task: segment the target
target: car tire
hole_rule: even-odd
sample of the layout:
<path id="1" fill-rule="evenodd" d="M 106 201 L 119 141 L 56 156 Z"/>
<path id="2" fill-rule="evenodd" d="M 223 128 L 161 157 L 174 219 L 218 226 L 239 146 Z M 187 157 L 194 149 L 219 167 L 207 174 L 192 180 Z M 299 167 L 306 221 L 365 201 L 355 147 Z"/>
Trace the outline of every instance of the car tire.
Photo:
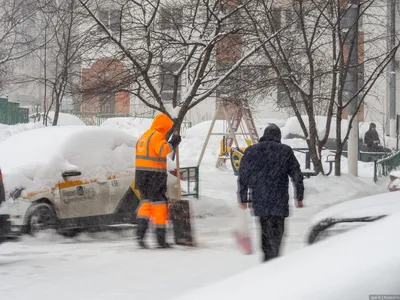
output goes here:
<path id="1" fill-rule="evenodd" d="M 59 233 L 63 236 L 67 238 L 72 238 L 76 237 L 80 232 L 81 234 L 81 230 L 77 229 L 65 229 L 67 230 L 63 230 Z"/>
<path id="2" fill-rule="evenodd" d="M 58 227 L 58 220 L 53 206 L 47 203 L 36 203 L 38 204 L 33 204 L 29 210 L 28 219 L 28 233 L 33 236 L 40 232 L 47 231 L 47 230 L 56 231 Z"/>

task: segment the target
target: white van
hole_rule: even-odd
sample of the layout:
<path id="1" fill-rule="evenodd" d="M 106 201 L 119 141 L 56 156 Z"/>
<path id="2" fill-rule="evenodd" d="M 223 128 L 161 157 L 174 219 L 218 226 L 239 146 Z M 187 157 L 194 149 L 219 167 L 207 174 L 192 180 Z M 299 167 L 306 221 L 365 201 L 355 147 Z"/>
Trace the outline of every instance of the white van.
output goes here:
<path id="1" fill-rule="evenodd" d="M 71 233 L 76 229 L 111 225 L 116 224 L 130 224 L 135 223 L 136 211 L 139 201 L 139 195 L 132 185 L 135 173 L 134 162 L 136 137 L 117 129 L 103 128 L 88 126 L 66 126 L 64 127 L 47 127 L 23 132 L 15 135 L 0 144 L 0 163 L 3 167 L 6 190 L 11 218 L 11 234 L 32 233 L 50 228 L 58 231 Z M 168 197 L 176 198 L 176 178 L 169 173 L 168 186 Z"/>

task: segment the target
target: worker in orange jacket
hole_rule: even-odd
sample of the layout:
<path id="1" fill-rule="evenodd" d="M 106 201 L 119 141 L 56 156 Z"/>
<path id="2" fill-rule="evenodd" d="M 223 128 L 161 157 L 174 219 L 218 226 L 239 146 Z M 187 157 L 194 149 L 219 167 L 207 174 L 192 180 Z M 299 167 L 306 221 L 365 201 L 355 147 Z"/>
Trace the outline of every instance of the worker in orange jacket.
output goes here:
<path id="1" fill-rule="evenodd" d="M 170 246 L 166 241 L 166 227 L 168 215 L 167 196 L 166 198 L 167 186 L 167 156 L 173 149 L 179 145 L 182 137 L 174 135 L 168 143 L 165 135 L 172 129 L 174 123 L 166 114 L 159 114 L 154 118 L 151 128 L 144 133 L 137 142 L 136 149 L 136 162 L 135 187 L 140 191 L 141 199 L 137 215 L 137 237 L 140 248 L 148 248 L 144 241 L 144 237 L 148 227 L 148 223 L 150 219 L 155 226 L 156 234 L 159 248 L 169 248 Z"/>

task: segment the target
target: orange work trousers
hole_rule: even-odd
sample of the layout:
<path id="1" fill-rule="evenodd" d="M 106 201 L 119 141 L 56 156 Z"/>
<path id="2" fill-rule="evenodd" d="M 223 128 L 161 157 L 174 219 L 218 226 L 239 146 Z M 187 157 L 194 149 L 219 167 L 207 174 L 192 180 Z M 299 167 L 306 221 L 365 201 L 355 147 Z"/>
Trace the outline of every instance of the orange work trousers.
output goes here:
<path id="1" fill-rule="evenodd" d="M 165 228 L 167 223 L 168 215 L 168 209 L 167 202 L 165 201 L 161 201 L 151 202 L 147 200 L 141 200 L 140 204 L 138 209 L 137 218 L 143 218 L 148 220 L 149 221 L 151 220 L 154 225 L 158 228 Z"/>

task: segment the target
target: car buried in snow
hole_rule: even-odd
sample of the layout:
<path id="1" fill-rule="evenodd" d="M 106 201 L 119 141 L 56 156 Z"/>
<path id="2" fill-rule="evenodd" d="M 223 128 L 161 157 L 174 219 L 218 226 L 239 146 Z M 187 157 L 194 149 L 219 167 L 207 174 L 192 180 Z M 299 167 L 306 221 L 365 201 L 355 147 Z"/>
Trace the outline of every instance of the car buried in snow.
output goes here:
<path id="1" fill-rule="evenodd" d="M 398 170 L 394 170 L 396 171 L 391 171 L 389 175 L 389 179 L 388 190 L 392 192 L 400 190 L 400 171 Z"/>
<path id="2" fill-rule="evenodd" d="M 396 193 L 386 193 L 360 198 L 335 204 L 317 213 L 310 222 L 309 231 L 307 234 L 307 243 L 312 244 L 354 229 L 396 213 L 400 211 L 400 202 Z"/>
<path id="3" fill-rule="evenodd" d="M 136 220 L 136 210 L 141 196 L 134 188 L 134 180 L 135 168 L 134 164 L 135 148 L 137 140 L 134 136 L 117 129 L 86 126 L 66 126 L 64 127 L 47 127 L 23 132 L 13 136 L 0 144 L 0 164 L 4 164 L 3 169 L 5 180 L 7 202 L 11 218 L 11 235 L 18 235 L 24 233 L 34 234 L 40 231 L 49 229 L 68 235 L 73 235 L 81 230 L 120 224 L 133 224 Z M 176 199 L 176 177 L 169 173 L 167 197 Z"/>
<path id="4" fill-rule="evenodd" d="M 362 227 L 325 241 L 277 258 L 220 281 L 199 288 L 177 297 L 173 300 L 218 300 L 223 299 L 236 300 L 264 298 L 269 299 L 289 300 L 296 299 L 319 300 L 335 300 L 339 299 L 354 300 L 377 299 L 398 299 L 400 294 L 400 237 L 398 230 L 400 223 L 400 214 L 397 213 Z"/>

